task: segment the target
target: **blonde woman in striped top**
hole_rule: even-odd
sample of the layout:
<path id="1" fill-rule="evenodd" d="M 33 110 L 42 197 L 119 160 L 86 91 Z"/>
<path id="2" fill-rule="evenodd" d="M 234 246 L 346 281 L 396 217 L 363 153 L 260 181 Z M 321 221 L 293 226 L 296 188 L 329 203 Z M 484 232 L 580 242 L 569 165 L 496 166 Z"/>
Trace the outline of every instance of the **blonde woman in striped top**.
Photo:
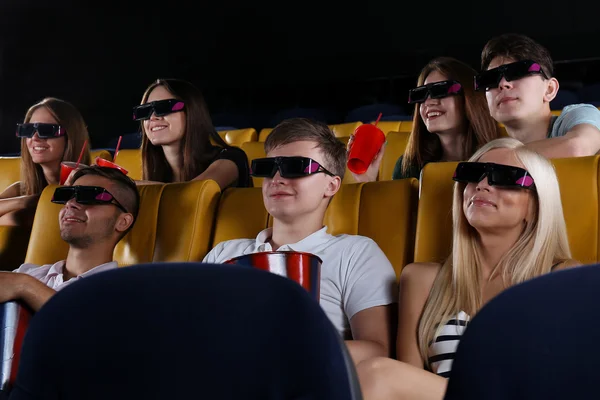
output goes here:
<path id="1" fill-rule="evenodd" d="M 386 358 L 369 359 L 359 364 L 358 371 L 365 399 L 442 399 L 457 345 L 470 320 L 484 304 L 508 287 L 552 271 L 579 265 L 571 257 L 563 213 L 558 182 L 553 166 L 546 158 L 526 148 L 517 139 L 501 138 L 484 145 L 468 162 L 458 167 L 455 177 L 453 208 L 453 252 L 443 264 L 429 263 L 413 263 L 404 268 L 400 281 L 399 313 L 397 347 L 397 360 Z"/>

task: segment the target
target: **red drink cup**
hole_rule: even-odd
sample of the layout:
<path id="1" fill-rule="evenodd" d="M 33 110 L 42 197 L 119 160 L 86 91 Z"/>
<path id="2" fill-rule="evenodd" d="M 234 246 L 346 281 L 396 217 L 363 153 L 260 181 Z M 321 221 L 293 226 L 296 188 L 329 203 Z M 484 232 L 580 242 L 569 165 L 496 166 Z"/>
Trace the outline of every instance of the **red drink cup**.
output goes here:
<path id="1" fill-rule="evenodd" d="M 61 167 L 59 184 L 64 185 L 65 183 L 72 171 L 76 169 L 78 163 L 74 162 L 64 161 L 66 162 L 61 162 Z"/>
<path id="2" fill-rule="evenodd" d="M 373 159 L 377 154 L 385 141 L 385 134 L 379 128 L 374 125 L 368 124 L 363 124 L 356 128 L 354 135 L 354 139 L 348 158 L 347 166 L 350 171 L 356 174 L 364 174 L 367 170 Z"/>
<path id="3" fill-rule="evenodd" d="M 122 167 L 110 161 L 104 159 L 98 156 L 95 160 L 96 165 L 103 167 L 108 167 L 117 169 L 127 176 L 128 172 L 128 171 Z"/>

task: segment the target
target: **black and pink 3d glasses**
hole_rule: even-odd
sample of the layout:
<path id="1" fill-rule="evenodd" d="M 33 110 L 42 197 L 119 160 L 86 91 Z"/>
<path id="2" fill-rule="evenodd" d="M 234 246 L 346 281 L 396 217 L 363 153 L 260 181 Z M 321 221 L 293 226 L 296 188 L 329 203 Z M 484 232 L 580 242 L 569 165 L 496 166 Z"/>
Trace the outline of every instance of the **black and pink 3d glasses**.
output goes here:
<path id="1" fill-rule="evenodd" d="M 424 103 L 429 96 L 432 99 L 437 99 L 460 94 L 463 92 L 462 86 L 459 82 L 452 80 L 445 80 L 447 81 L 436 82 L 425 85 L 409 90 L 409 95 L 408 104 Z"/>
<path id="2" fill-rule="evenodd" d="M 37 133 L 39 138 L 44 139 L 55 138 L 67 135 L 66 134 L 66 130 L 62 126 L 57 124 L 39 123 L 25 123 L 21 124 L 17 124 L 16 136 L 20 138 L 32 138 L 37 131 Z"/>
<path id="3" fill-rule="evenodd" d="M 164 116 L 175 112 L 184 111 L 185 105 L 183 101 L 176 99 L 168 99 L 166 100 L 160 100 L 147 103 L 137 106 L 133 107 L 133 120 L 135 121 L 146 120 L 150 118 L 153 113 L 157 116 Z"/>
<path id="4" fill-rule="evenodd" d="M 251 174 L 253 177 L 266 178 L 273 178 L 278 170 L 282 178 L 298 178 L 307 176 L 318 173 L 324 173 L 331 176 L 336 176 L 313 159 L 306 157 L 294 156 L 292 157 L 276 157 L 253 159 L 251 166 Z"/>
<path id="5" fill-rule="evenodd" d="M 536 62 L 531 60 L 523 60 L 504 65 L 479 73 L 475 78 L 475 90 L 480 91 L 487 91 L 498 87 L 501 80 L 504 77 L 506 81 L 518 80 L 527 76 L 538 74 L 547 79 L 549 78 L 544 72 L 540 65 Z"/>
<path id="6" fill-rule="evenodd" d="M 458 164 L 452 180 L 463 183 L 478 183 L 487 176 L 489 185 L 510 188 L 522 188 L 535 190 L 535 185 L 534 180 L 531 176 L 528 171 L 522 168 L 518 167 L 492 163 L 470 162 L 462 162 Z"/>

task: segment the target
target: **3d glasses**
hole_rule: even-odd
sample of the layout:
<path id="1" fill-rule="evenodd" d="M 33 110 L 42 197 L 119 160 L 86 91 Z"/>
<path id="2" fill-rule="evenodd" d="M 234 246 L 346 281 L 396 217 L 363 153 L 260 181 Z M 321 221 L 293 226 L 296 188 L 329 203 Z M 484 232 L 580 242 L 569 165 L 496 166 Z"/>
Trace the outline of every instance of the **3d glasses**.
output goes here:
<path id="1" fill-rule="evenodd" d="M 517 167 L 492 163 L 468 162 L 462 162 L 458 164 L 453 177 L 454 181 L 465 183 L 479 183 L 487 175 L 489 185 L 494 186 L 499 186 L 509 188 L 518 188 L 535 189 L 534 180 L 526 169 Z"/>
<path id="2" fill-rule="evenodd" d="M 448 80 L 446 81 L 436 82 L 425 85 L 409 90 L 409 96 L 408 103 L 410 104 L 426 102 L 427 97 L 437 99 L 459 94 L 462 93 L 462 86 L 459 82 L 452 80 Z"/>
<path id="3" fill-rule="evenodd" d="M 113 195 L 104 188 L 95 186 L 66 186 L 55 189 L 51 202 L 59 204 L 66 204 L 70 199 L 74 198 L 77 203 L 84 205 L 109 205 L 111 204 L 116 206 L 124 212 L 128 213 L 125 207 L 120 203 L 116 199 Z"/>
<path id="4" fill-rule="evenodd" d="M 317 162 L 307 157 L 273 157 L 271 158 L 262 158 L 253 160 L 251 166 L 251 175 L 255 177 L 264 178 L 272 178 L 278 170 L 282 178 L 298 178 L 307 176 L 318 173 L 325 173 L 331 176 L 335 175 L 329 171 Z"/>
<path id="5" fill-rule="evenodd" d="M 21 124 L 17 124 L 16 136 L 20 138 L 32 138 L 37 131 L 38 137 L 42 139 L 46 139 L 60 137 L 65 135 L 66 133 L 65 129 L 61 126 L 57 124 L 39 123 L 25 123 Z"/>
<path id="6" fill-rule="evenodd" d="M 475 78 L 475 90 L 480 91 L 486 91 L 495 88 L 497 88 L 503 76 L 508 81 L 517 80 L 533 74 L 539 74 L 547 79 L 546 75 L 539 64 L 537 62 L 529 60 L 524 60 L 504 65 L 479 73 Z"/>
<path id="7" fill-rule="evenodd" d="M 149 119 L 153 113 L 157 116 L 164 116 L 174 112 L 182 111 L 184 109 L 185 105 L 183 101 L 176 99 L 169 99 L 165 100 L 154 101 L 137 106 L 133 108 L 133 120 L 136 121 Z"/>

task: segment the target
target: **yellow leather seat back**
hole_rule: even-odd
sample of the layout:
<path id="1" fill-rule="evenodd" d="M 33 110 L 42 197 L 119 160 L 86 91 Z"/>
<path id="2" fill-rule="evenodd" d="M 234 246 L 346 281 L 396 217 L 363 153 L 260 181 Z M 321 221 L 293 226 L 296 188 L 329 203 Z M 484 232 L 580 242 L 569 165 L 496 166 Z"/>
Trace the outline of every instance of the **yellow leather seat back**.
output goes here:
<path id="1" fill-rule="evenodd" d="M 583 263 L 595 263 L 600 261 L 600 243 L 598 202 L 600 189 L 598 176 L 599 156 L 558 159 L 552 160 L 558 177 L 568 236 L 573 258 Z M 453 187 L 452 177 L 457 163 L 453 162 L 429 163 L 424 167 L 421 182 L 420 196 L 415 243 L 415 261 L 432 262 L 441 262 L 450 254 L 452 238 L 452 218 L 451 214 Z"/>
<path id="2" fill-rule="evenodd" d="M 242 144 L 241 149 L 246 153 L 250 167 L 252 160 L 260 158 L 265 158 L 266 154 L 264 148 L 264 142 L 247 142 Z M 254 187 L 261 187 L 262 185 L 263 178 L 252 177 Z"/>
<path id="3" fill-rule="evenodd" d="M 350 137 L 358 126 L 362 125 L 362 122 L 358 121 L 354 122 L 340 124 L 336 124 L 328 125 L 333 132 L 336 137 L 341 138 L 346 137 Z M 258 141 L 264 142 L 273 129 L 274 128 L 262 128 L 258 136 Z"/>
<path id="4" fill-rule="evenodd" d="M 272 132 L 273 128 L 262 128 L 258 136 L 258 141 L 261 142 L 265 142 L 266 139 L 271 132 Z"/>
<path id="5" fill-rule="evenodd" d="M 598 208 L 599 200 L 599 156 L 557 159 L 552 160 L 555 167 L 559 182 L 561 193 L 561 197 L 572 257 L 583 263 L 595 263 L 600 262 L 600 247 L 599 221 L 600 217 Z"/>
<path id="6" fill-rule="evenodd" d="M 25 226 L 0 226 L 0 271 L 11 271 L 19 267 L 24 262 L 31 232 L 31 227 Z"/>
<path id="7" fill-rule="evenodd" d="M 136 180 L 142 180 L 142 152 L 141 148 L 138 149 L 127 149 L 119 150 L 118 156 L 116 160 L 116 163 L 124 168 L 128 171 L 128 175 L 131 179 Z"/>
<path id="8" fill-rule="evenodd" d="M 340 124 L 328 125 L 333 132 L 335 136 L 339 138 L 346 137 L 350 137 L 354 132 L 358 126 L 362 125 L 362 122 L 358 121 L 357 122 L 353 122 Z"/>
<path id="9" fill-rule="evenodd" d="M 418 208 L 416 234 L 415 239 L 414 262 L 442 262 L 451 254 L 452 230 L 452 209 L 453 187 L 454 182 L 452 178 L 458 162 L 441 162 L 437 163 L 429 163 L 423 168 L 420 183 L 420 195 Z"/>
<path id="10" fill-rule="evenodd" d="M 412 262 L 416 212 L 417 208 L 418 182 L 415 178 L 394 181 L 382 182 L 375 182 L 364 184 L 343 185 L 340 190 L 334 197 L 325 215 L 324 223 L 328 228 L 328 232 L 333 235 L 346 234 L 362 235 L 373 239 L 386 255 L 394 267 L 398 278 L 402 268 L 407 264 Z"/>
<path id="11" fill-rule="evenodd" d="M 413 125 L 413 121 L 412 120 L 410 121 L 402 121 L 399 130 L 399 132 L 406 132 L 410 133 L 412 130 Z"/>
<path id="12" fill-rule="evenodd" d="M 401 128 L 402 121 L 380 121 L 377 125 L 377 127 L 381 129 L 386 136 L 391 132 L 396 132 L 400 131 L 400 126 Z M 374 124 L 375 120 L 370 123 Z"/>
<path id="13" fill-rule="evenodd" d="M 59 185 L 49 185 L 43 191 L 38 202 L 25 259 L 25 263 L 31 263 L 40 265 L 47 264 L 52 264 L 66 258 L 68 250 L 68 244 L 61 240 L 58 216 L 63 205 L 51 203 L 54 191 Z"/>
<path id="14" fill-rule="evenodd" d="M 397 160 L 404 154 L 410 134 L 409 132 L 390 132 L 387 136 L 387 143 L 382 162 L 380 166 L 379 180 L 382 181 L 392 180 L 393 173 Z"/>
<path id="15" fill-rule="evenodd" d="M 111 153 L 107 150 L 91 150 L 90 154 L 91 156 L 91 160 L 92 164 L 95 163 L 95 159 L 98 157 L 110 161 L 112 161 L 112 157 Z"/>
<path id="16" fill-rule="evenodd" d="M 344 177 L 342 181 L 343 184 L 352 184 L 357 183 L 348 167 L 346 166 Z M 347 146 L 349 139 L 349 137 L 339 137 L 338 140 L 339 140 L 345 145 L 343 146 Z"/>
<path id="17" fill-rule="evenodd" d="M 158 214 L 158 220 L 153 260 L 155 262 L 200 262 L 209 250 L 214 218 L 219 199 L 220 191 L 218 184 L 211 180 L 204 180 L 181 183 L 168 184 L 163 188 Z"/>
<path id="18" fill-rule="evenodd" d="M 140 204 L 138 216 L 132 229 L 120 241 L 115 248 L 113 255 L 115 261 L 119 262 L 119 266 L 127 266 L 142 263 L 148 263 L 153 261 L 154 250 L 157 232 L 157 225 L 159 209 L 162 193 L 166 185 L 160 184 L 153 185 L 141 185 L 137 187 L 140 195 Z"/>
<path id="19" fill-rule="evenodd" d="M 228 144 L 232 146 L 241 147 L 242 144 L 248 142 L 255 142 L 257 139 L 257 131 L 253 128 L 247 128 L 245 129 L 241 129 L 225 131 L 218 131 L 218 133 L 223 140 Z"/>
<path id="20" fill-rule="evenodd" d="M 394 267 L 398 279 L 402 268 L 413 261 L 414 243 L 418 201 L 418 179 L 411 178 L 393 181 L 367 183 L 363 187 L 361 196 L 359 225 L 358 234 L 372 238 L 384 252 Z"/>
<path id="21" fill-rule="evenodd" d="M 219 243 L 228 240 L 243 238 L 255 238 L 259 232 L 267 227 L 268 214 L 264 206 L 262 194 L 262 188 L 230 188 L 224 191 L 220 198 L 215 220 L 215 224 L 211 241 L 211 249 Z"/>
<path id="22" fill-rule="evenodd" d="M 16 182 L 20 180 L 20 157 L 0 157 L 0 192 L 4 191 L 7 187 Z"/>

